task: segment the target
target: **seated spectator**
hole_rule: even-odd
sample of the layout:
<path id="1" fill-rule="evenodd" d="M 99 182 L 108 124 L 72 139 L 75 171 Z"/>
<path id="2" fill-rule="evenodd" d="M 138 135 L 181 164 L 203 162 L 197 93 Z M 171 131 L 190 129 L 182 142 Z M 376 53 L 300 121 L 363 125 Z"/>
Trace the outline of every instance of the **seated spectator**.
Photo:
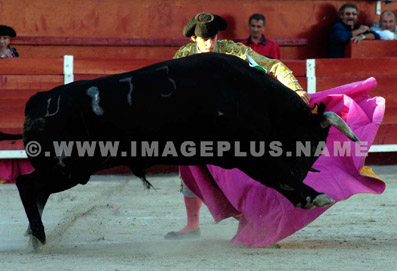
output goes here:
<path id="1" fill-rule="evenodd" d="M 11 27 L 4 25 L 0 25 L 0 58 L 10 58 L 19 57 L 19 55 L 16 49 L 11 47 L 10 44 L 10 38 L 12 37 L 16 37 L 16 33 L 14 29 Z"/>
<path id="2" fill-rule="evenodd" d="M 252 14 L 249 19 L 249 29 L 250 35 L 247 39 L 242 41 L 242 43 L 250 47 L 255 51 L 261 55 L 275 59 L 281 59 L 281 53 L 279 47 L 277 43 L 269 39 L 265 38 L 264 33 L 265 28 L 266 20 L 265 16 L 261 14 Z"/>
<path id="3" fill-rule="evenodd" d="M 396 40 L 397 38 L 397 33 L 396 16 L 395 12 L 394 12 L 390 10 L 386 10 L 384 11 L 383 11 L 380 17 L 380 21 L 375 23 L 371 26 L 370 30 L 375 32 L 379 34 L 381 40 Z"/>
<path id="4" fill-rule="evenodd" d="M 339 16 L 340 22 L 339 22 L 332 26 L 330 33 L 330 54 L 329 54 L 331 58 L 343 58 L 345 55 L 345 47 L 352 39 L 355 43 L 359 44 L 361 40 L 367 39 L 372 40 L 381 38 L 376 32 L 370 31 L 368 26 L 357 23 L 359 11 L 357 6 L 353 3 L 347 3 L 342 6 L 339 10 Z"/>

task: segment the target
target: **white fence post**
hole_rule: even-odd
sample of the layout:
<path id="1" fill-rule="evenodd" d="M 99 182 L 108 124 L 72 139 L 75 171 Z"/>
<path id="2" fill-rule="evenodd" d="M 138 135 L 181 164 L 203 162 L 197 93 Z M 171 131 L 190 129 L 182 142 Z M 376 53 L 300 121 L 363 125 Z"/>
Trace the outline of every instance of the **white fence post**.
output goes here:
<path id="1" fill-rule="evenodd" d="M 70 83 L 74 81 L 73 67 L 74 63 L 74 59 L 73 55 L 64 55 L 64 84 L 66 84 Z"/>
<path id="2" fill-rule="evenodd" d="M 307 86 L 307 92 L 310 93 L 316 93 L 316 84 L 315 65 L 315 59 L 307 59 L 306 62 L 306 68 Z"/>

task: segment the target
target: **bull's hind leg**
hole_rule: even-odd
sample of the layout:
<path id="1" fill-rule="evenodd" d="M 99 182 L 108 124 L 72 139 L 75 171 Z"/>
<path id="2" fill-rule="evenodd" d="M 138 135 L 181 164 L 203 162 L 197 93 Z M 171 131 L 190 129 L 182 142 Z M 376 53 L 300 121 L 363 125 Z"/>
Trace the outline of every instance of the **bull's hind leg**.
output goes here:
<path id="1" fill-rule="evenodd" d="M 45 192 L 42 192 L 42 193 L 38 195 L 37 201 L 37 205 L 40 216 L 41 219 L 42 217 L 43 211 L 50 194 Z M 26 236 L 32 235 L 32 232 L 30 224 L 29 224 L 27 229 L 25 235 Z"/>
<path id="2" fill-rule="evenodd" d="M 32 234 L 32 244 L 35 249 L 37 249 L 40 243 L 45 245 L 46 239 L 44 228 L 41 217 L 44 208 L 50 194 L 60 192 L 69 189 L 78 184 L 76 181 L 70 179 L 66 179 L 62 176 L 58 175 L 49 177 L 50 176 L 41 176 L 36 170 L 32 173 L 27 175 L 22 175 L 17 178 L 16 182 L 23 205 L 29 221 L 28 233 Z M 89 176 L 86 180 L 82 178 L 85 184 L 89 180 Z"/>
<path id="3" fill-rule="evenodd" d="M 32 243 L 35 249 L 37 248 L 39 240 L 44 245 L 46 241 L 46 238 L 40 212 L 38 205 L 38 201 L 40 193 L 37 184 L 41 181 L 36 171 L 29 174 L 17 177 L 16 182 L 17 188 L 18 188 L 21 200 L 28 218 L 31 231 L 32 235 Z"/>

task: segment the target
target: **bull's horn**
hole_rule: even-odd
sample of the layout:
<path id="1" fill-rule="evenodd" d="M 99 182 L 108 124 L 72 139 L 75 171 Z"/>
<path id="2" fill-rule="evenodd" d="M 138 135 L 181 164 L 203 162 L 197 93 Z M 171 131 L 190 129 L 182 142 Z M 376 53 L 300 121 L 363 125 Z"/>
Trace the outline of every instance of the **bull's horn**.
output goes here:
<path id="1" fill-rule="evenodd" d="M 326 112 L 323 114 L 323 118 L 320 124 L 322 128 L 325 128 L 331 125 L 338 129 L 340 131 L 347 137 L 353 141 L 358 143 L 362 143 L 360 141 L 351 129 L 342 118 L 335 113 L 333 112 Z"/>
<path id="2" fill-rule="evenodd" d="M 311 172 L 321 172 L 321 171 L 312 167 L 308 170 Z"/>

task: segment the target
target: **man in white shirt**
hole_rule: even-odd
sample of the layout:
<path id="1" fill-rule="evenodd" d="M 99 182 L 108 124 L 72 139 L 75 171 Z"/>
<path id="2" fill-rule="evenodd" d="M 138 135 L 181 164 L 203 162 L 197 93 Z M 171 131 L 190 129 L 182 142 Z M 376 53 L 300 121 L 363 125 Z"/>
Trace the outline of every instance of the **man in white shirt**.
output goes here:
<path id="1" fill-rule="evenodd" d="M 390 10 L 387 10 L 382 12 L 380 19 L 380 21 L 372 25 L 371 30 L 377 32 L 382 40 L 396 40 L 397 38 L 397 33 L 396 16 L 395 12 L 394 12 Z"/>

